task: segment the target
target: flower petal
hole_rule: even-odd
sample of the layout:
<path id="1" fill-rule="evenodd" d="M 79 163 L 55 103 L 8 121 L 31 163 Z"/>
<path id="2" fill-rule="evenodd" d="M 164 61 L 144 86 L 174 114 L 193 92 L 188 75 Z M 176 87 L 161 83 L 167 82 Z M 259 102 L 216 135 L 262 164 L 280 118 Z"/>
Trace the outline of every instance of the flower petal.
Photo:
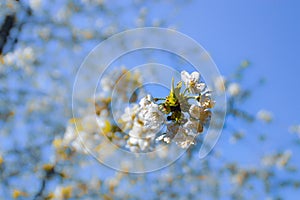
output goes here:
<path id="1" fill-rule="evenodd" d="M 190 78 L 190 74 L 188 72 L 184 71 L 182 71 L 181 74 L 181 78 L 183 82 L 187 85 Z"/>
<path id="2" fill-rule="evenodd" d="M 197 72 L 192 72 L 191 77 L 192 81 L 194 82 L 198 82 L 200 77 L 200 74 Z"/>

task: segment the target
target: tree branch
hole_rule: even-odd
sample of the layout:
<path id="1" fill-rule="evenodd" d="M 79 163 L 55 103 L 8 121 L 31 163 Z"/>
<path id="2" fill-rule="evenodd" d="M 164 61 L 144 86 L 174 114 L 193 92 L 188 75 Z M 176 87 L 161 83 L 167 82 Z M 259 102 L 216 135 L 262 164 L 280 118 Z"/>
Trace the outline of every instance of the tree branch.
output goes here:
<path id="1" fill-rule="evenodd" d="M 5 19 L 0 31 L 0 54 L 2 54 L 3 50 L 4 47 L 7 41 L 7 39 L 9 35 L 10 31 L 13 27 L 15 23 L 15 15 L 7 15 L 5 18 Z"/>

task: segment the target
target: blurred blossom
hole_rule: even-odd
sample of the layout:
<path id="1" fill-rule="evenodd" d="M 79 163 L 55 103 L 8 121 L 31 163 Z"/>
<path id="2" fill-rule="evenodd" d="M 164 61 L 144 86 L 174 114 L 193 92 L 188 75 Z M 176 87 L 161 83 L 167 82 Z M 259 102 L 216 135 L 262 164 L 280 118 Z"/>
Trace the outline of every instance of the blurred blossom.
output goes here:
<path id="1" fill-rule="evenodd" d="M 19 5 L 18 1 L 12 0 L 1 0 L 0 3 L 0 12 L 2 16 L 18 12 L 20 9 L 20 3 Z"/>
<path id="2" fill-rule="evenodd" d="M 42 39 L 47 40 L 50 38 L 51 33 L 51 29 L 48 27 L 40 27 L 37 31 L 37 33 Z"/>
<path id="3" fill-rule="evenodd" d="M 71 14 L 69 9 L 66 7 L 61 7 L 56 13 L 54 16 L 54 20 L 58 22 L 59 23 L 66 23 L 68 19 L 69 19 Z"/>
<path id="4" fill-rule="evenodd" d="M 29 4 L 32 10 L 33 9 L 34 11 L 38 11 L 41 7 L 41 0 L 29 0 Z"/>
<path id="5" fill-rule="evenodd" d="M 287 149 L 283 152 L 278 153 L 264 156 L 262 159 L 262 164 L 270 167 L 275 166 L 279 168 L 283 168 L 283 167 L 287 166 L 288 163 L 291 158 L 292 154 L 292 151 Z"/>
<path id="6" fill-rule="evenodd" d="M 135 21 L 136 26 L 139 27 L 144 27 L 145 25 L 145 19 L 141 17 L 138 17 Z"/>
<path id="7" fill-rule="evenodd" d="M 154 19 L 152 22 L 152 26 L 157 27 L 161 26 L 162 22 L 162 21 L 158 19 Z M 171 29 L 175 29 L 176 28 L 168 27 Z"/>
<path id="8" fill-rule="evenodd" d="M 240 140 L 245 137 L 245 133 L 242 131 L 238 131 L 240 132 L 237 132 L 232 135 L 230 139 L 230 143 L 233 144 L 235 144 Z"/>
<path id="9" fill-rule="evenodd" d="M 16 69 L 21 69 L 27 72 L 28 73 L 32 73 L 33 68 L 32 70 L 33 65 L 36 60 L 36 54 L 35 50 L 31 47 L 26 47 L 22 48 L 19 48 L 15 50 L 4 55 L 4 64 L 8 66 L 18 68 Z"/>
<path id="10" fill-rule="evenodd" d="M 12 196 L 14 199 L 18 199 L 22 197 L 25 198 L 23 197 L 28 197 L 28 194 L 25 192 L 17 189 L 13 189 Z"/>
<path id="11" fill-rule="evenodd" d="M 250 63 L 248 60 L 244 60 L 243 62 L 242 60 L 241 67 L 245 68 L 249 67 Z"/>
<path id="12" fill-rule="evenodd" d="M 230 83 L 228 86 L 227 90 L 230 95 L 232 96 L 236 96 L 240 94 L 241 90 L 240 85 L 237 83 Z"/>
<path id="13" fill-rule="evenodd" d="M 286 166 L 287 166 L 288 163 L 291 158 L 292 154 L 292 151 L 290 150 L 285 150 L 283 153 L 278 156 L 278 160 L 277 160 L 276 164 L 278 168 L 282 168 Z"/>
<path id="14" fill-rule="evenodd" d="M 289 127 L 289 132 L 292 133 L 298 134 L 300 138 L 300 125 L 293 125 Z"/>
<path id="15" fill-rule="evenodd" d="M 103 33 L 106 37 L 110 36 L 116 33 L 117 33 L 118 29 L 119 28 L 115 25 L 109 25 L 108 27 L 104 28 Z"/>
<path id="16" fill-rule="evenodd" d="M 265 110 L 261 110 L 259 111 L 258 111 L 257 115 L 256 115 L 258 119 L 264 122 L 269 123 L 273 120 L 273 114 L 269 111 Z"/>
<path id="17" fill-rule="evenodd" d="M 59 200 L 70 199 L 72 196 L 73 189 L 72 186 L 64 186 L 66 187 L 58 185 L 55 189 L 54 192 L 54 198 L 55 200 Z"/>
<path id="18" fill-rule="evenodd" d="M 214 84 L 215 87 L 217 91 L 224 92 L 225 92 L 225 88 L 226 78 L 223 76 L 218 76 L 215 81 Z"/>
<path id="19" fill-rule="evenodd" d="M 142 16 L 144 16 L 148 14 L 148 9 L 145 7 L 141 7 L 139 11 L 139 14 Z"/>
<path id="20" fill-rule="evenodd" d="M 93 4 L 92 5 L 94 4 L 95 5 L 103 5 L 105 2 L 105 0 L 81 0 L 81 2 L 85 4 L 89 5 Z"/>

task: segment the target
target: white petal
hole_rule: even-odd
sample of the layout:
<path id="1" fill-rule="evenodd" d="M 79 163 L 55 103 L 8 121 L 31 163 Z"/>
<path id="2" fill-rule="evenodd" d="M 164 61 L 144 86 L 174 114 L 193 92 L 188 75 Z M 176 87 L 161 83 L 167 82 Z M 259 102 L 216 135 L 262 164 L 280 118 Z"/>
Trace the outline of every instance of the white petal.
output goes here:
<path id="1" fill-rule="evenodd" d="M 197 82 L 199 81 L 200 75 L 198 72 L 193 72 L 191 75 L 191 77 L 192 81 Z"/>
<path id="2" fill-rule="evenodd" d="M 182 71 L 181 74 L 181 78 L 184 83 L 187 84 L 190 78 L 190 74 L 188 72 L 184 71 Z"/>
<path id="3" fill-rule="evenodd" d="M 130 137 L 128 143 L 129 141 L 129 144 L 133 145 L 137 145 L 139 141 L 138 138 L 134 137 Z"/>

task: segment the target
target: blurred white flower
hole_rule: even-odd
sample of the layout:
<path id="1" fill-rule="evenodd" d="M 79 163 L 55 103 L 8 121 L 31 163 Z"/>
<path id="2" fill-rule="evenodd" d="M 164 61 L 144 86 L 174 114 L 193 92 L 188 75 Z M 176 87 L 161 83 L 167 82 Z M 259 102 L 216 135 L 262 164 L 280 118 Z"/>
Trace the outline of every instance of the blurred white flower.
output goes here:
<path id="1" fill-rule="evenodd" d="M 37 34 L 43 39 L 48 40 L 51 34 L 51 29 L 48 27 L 41 27 L 37 30 Z"/>
<path id="2" fill-rule="evenodd" d="M 226 80 L 224 76 L 219 76 L 215 79 L 214 84 L 214 85 L 217 91 L 224 92 L 225 92 L 225 86 Z"/>
<path id="3" fill-rule="evenodd" d="M 108 91 L 110 91 L 113 87 L 114 85 L 113 81 L 109 78 L 111 77 L 105 77 L 101 79 L 101 85 L 103 90 L 107 92 Z"/>
<path id="4" fill-rule="evenodd" d="M 124 114 L 121 117 L 121 122 L 123 125 L 123 130 L 125 131 L 131 129 L 133 126 L 134 119 L 139 109 L 139 106 L 136 104 L 134 104 L 130 107 L 126 107 L 125 110 Z"/>
<path id="5" fill-rule="evenodd" d="M 14 53 L 11 52 L 7 53 L 4 57 L 4 63 L 9 66 L 13 65 L 15 61 L 15 57 Z"/>
<path id="6" fill-rule="evenodd" d="M 33 48 L 29 47 L 24 47 L 26 48 L 21 48 L 17 49 L 12 52 L 8 53 L 4 56 L 4 63 L 9 66 L 14 66 L 17 68 L 24 69 L 24 70 L 29 72 L 32 65 L 36 58 Z"/>
<path id="7" fill-rule="evenodd" d="M 273 117 L 272 113 L 266 110 L 261 110 L 256 114 L 258 115 L 256 115 L 258 119 L 267 123 L 271 122 L 273 118 Z"/>
<path id="8" fill-rule="evenodd" d="M 85 154 L 88 153 L 85 147 L 89 149 L 93 149 L 98 146 L 101 140 L 101 137 L 99 133 L 101 128 L 103 128 L 100 123 L 100 127 L 98 123 L 97 124 L 97 119 L 94 119 L 95 116 L 91 114 L 92 115 L 87 115 L 85 116 L 81 119 L 73 119 L 68 123 L 64 136 L 63 141 L 63 145 L 72 147 L 75 151 Z M 103 119 L 99 119 L 98 121 L 103 121 Z"/>
<path id="9" fill-rule="evenodd" d="M 66 23 L 66 22 L 70 17 L 71 13 L 69 9 L 66 7 L 61 7 L 54 16 L 54 20 L 59 23 Z"/>
<path id="10" fill-rule="evenodd" d="M 286 166 L 291 158 L 292 155 L 292 151 L 290 150 L 286 150 L 279 156 L 278 157 L 276 164 L 278 168 L 282 168 Z"/>
<path id="11" fill-rule="evenodd" d="M 275 156 L 271 156 L 267 155 L 269 156 L 264 156 L 261 161 L 263 165 L 267 166 L 271 166 L 275 164 L 276 160 Z"/>
<path id="12" fill-rule="evenodd" d="M 203 83 L 197 83 L 199 82 L 200 74 L 198 72 L 194 72 L 191 74 L 185 71 L 182 71 L 181 74 L 181 78 L 184 83 L 191 93 L 195 94 L 199 94 L 200 93 L 205 89 L 206 85 Z"/>
<path id="13" fill-rule="evenodd" d="M 137 17 L 139 18 L 135 19 L 135 23 L 137 27 L 144 27 L 145 25 L 145 18 L 141 17 Z"/>
<path id="14" fill-rule="evenodd" d="M 29 4 L 32 10 L 33 9 L 34 11 L 38 11 L 41 7 L 41 0 L 29 0 Z"/>
<path id="15" fill-rule="evenodd" d="M 76 137 L 76 133 L 73 126 L 70 125 L 72 124 L 68 124 L 68 125 L 65 132 L 63 140 L 63 142 L 65 145 L 69 145 Z"/>
<path id="16" fill-rule="evenodd" d="M 292 154 L 292 151 L 290 150 L 284 150 L 286 151 L 282 152 L 271 155 L 264 156 L 262 159 L 262 164 L 268 166 L 275 166 L 280 169 L 286 166 L 291 158 Z"/>
<path id="17" fill-rule="evenodd" d="M 62 200 L 71 198 L 72 194 L 72 186 L 68 186 L 64 187 L 59 185 L 57 186 L 56 187 L 54 191 L 54 199 L 57 200 Z"/>
<path id="18" fill-rule="evenodd" d="M 289 127 L 289 132 L 292 133 L 298 134 L 300 138 L 300 125 L 293 125 Z"/>
<path id="19" fill-rule="evenodd" d="M 227 89 L 229 94 L 232 96 L 236 96 L 240 94 L 241 90 L 240 85 L 237 83 L 230 83 Z"/>

